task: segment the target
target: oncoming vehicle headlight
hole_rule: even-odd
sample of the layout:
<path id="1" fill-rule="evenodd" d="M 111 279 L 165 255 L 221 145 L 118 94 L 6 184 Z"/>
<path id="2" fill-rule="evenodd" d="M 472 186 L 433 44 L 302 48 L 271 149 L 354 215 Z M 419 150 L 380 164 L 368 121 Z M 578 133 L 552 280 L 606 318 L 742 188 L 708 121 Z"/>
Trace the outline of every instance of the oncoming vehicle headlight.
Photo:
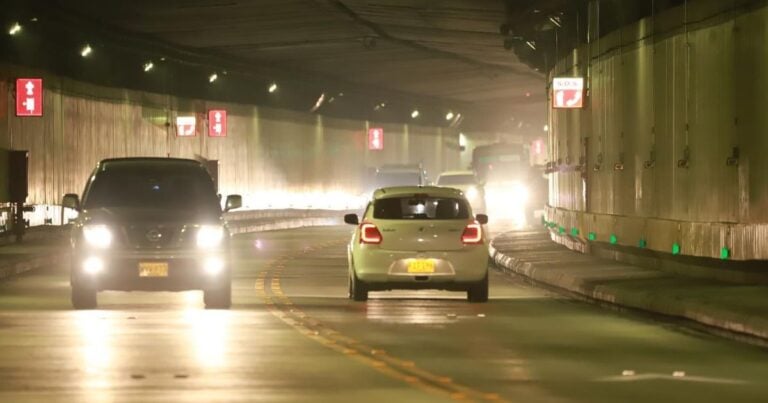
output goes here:
<path id="1" fill-rule="evenodd" d="M 466 195 L 469 200 L 473 200 L 477 198 L 479 194 L 478 188 L 474 186 L 470 186 L 467 190 Z"/>
<path id="2" fill-rule="evenodd" d="M 204 225 L 199 228 L 197 234 L 196 241 L 198 248 L 215 248 L 221 245 L 224 238 L 224 231 L 223 227 L 216 225 Z"/>
<path id="3" fill-rule="evenodd" d="M 511 189 L 511 198 L 522 201 L 527 201 L 529 197 L 529 192 L 526 186 L 521 184 L 514 184 Z"/>
<path id="4" fill-rule="evenodd" d="M 90 246 L 101 249 L 105 249 L 111 246 L 113 238 L 112 233 L 106 225 L 85 225 L 83 228 L 83 237 L 86 243 Z"/>

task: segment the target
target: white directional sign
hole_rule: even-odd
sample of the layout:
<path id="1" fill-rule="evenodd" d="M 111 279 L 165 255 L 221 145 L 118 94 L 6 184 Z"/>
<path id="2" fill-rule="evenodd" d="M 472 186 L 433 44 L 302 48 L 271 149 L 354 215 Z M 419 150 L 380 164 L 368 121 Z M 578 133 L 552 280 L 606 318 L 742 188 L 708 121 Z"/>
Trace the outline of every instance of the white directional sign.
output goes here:
<path id="1" fill-rule="evenodd" d="M 177 134 L 178 137 L 192 137 L 196 136 L 196 116 L 177 116 L 176 120 Z"/>
<path id="2" fill-rule="evenodd" d="M 584 79 L 580 77 L 561 77 L 559 78 L 554 78 L 552 87 L 553 89 L 553 107 L 559 109 L 575 109 L 583 107 L 584 84 Z"/>

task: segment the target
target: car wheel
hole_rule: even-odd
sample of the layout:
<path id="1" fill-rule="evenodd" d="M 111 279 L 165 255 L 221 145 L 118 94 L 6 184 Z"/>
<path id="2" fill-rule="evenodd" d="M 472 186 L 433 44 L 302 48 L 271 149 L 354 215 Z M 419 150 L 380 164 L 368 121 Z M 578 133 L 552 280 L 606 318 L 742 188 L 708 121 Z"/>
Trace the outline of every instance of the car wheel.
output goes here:
<path id="1" fill-rule="evenodd" d="M 485 278 L 479 282 L 474 284 L 468 289 L 467 294 L 467 298 L 469 302 L 476 303 L 484 303 L 488 301 L 489 287 L 488 274 L 486 274 Z"/>
<path id="2" fill-rule="evenodd" d="M 204 291 L 204 302 L 206 309 L 229 309 L 231 306 L 231 284 L 227 283 L 226 285 L 219 288 L 207 290 Z"/>
<path id="3" fill-rule="evenodd" d="M 355 301 L 368 301 L 368 290 L 364 283 L 358 279 L 357 280 L 356 274 L 352 271 L 349 282 L 350 284 L 350 298 Z"/>
<path id="4" fill-rule="evenodd" d="M 71 290 L 71 301 L 73 308 L 80 310 L 91 309 L 97 308 L 97 292 L 95 289 L 74 284 L 73 283 Z"/>

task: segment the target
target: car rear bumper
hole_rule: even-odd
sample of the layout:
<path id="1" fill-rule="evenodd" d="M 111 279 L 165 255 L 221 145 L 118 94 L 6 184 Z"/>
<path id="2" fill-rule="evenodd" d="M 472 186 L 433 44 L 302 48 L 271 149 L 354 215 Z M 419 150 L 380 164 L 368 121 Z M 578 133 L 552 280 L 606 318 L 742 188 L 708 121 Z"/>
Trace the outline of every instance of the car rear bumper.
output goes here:
<path id="1" fill-rule="evenodd" d="M 175 252 L 171 253 L 155 252 L 134 252 L 130 251 L 105 254 L 83 253 L 75 253 L 72 261 L 71 284 L 95 289 L 99 291 L 106 290 L 135 291 L 176 291 L 217 289 L 230 283 L 230 260 L 226 254 L 220 253 Z M 142 276 L 139 268 L 141 263 L 155 263 L 166 264 L 167 272 L 163 275 L 150 277 Z M 95 273 L 85 270 L 85 261 L 90 258 L 100 259 L 103 264 L 103 269 Z M 220 270 L 214 273 L 208 271 L 206 266 L 212 263 L 215 258 L 221 266 Z"/>
<path id="2" fill-rule="evenodd" d="M 466 284 L 480 281 L 487 275 L 489 258 L 487 246 L 483 245 L 475 245 L 456 251 L 444 251 L 422 252 L 384 250 L 368 248 L 356 251 L 352 256 L 352 265 L 358 279 L 368 284 L 370 289 L 463 289 Z M 434 265 L 434 271 L 429 273 L 409 273 L 408 266 L 412 260 L 431 260 Z"/>

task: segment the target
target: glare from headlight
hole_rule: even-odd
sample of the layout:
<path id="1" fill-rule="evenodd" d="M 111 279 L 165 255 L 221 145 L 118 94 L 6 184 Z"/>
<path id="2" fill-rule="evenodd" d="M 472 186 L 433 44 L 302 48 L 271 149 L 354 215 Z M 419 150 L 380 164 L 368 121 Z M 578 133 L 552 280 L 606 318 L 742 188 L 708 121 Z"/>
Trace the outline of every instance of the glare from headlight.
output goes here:
<path id="1" fill-rule="evenodd" d="M 203 268 L 207 274 L 211 275 L 216 275 L 224 270 L 224 261 L 217 257 L 210 257 L 205 260 Z"/>
<path id="2" fill-rule="evenodd" d="M 87 273 L 92 275 L 96 274 L 100 272 L 104 269 L 104 264 L 102 259 L 98 257 L 89 257 L 83 261 L 83 266 L 82 264 L 83 271 Z"/>
<path id="3" fill-rule="evenodd" d="M 479 194 L 478 189 L 474 186 L 470 186 L 467 190 L 466 195 L 469 200 L 473 200 L 477 198 Z"/>
<path id="4" fill-rule="evenodd" d="M 83 227 L 83 236 L 87 244 L 100 249 L 106 249 L 111 245 L 113 236 L 112 233 L 106 225 L 87 225 Z"/>
<path id="5" fill-rule="evenodd" d="M 223 227 L 219 226 L 209 225 L 205 225 L 200 227 L 197 233 L 197 246 L 201 248 L 213 248 L 217 247 L 221 244 L 224 237 L 224 231 Z"/>

